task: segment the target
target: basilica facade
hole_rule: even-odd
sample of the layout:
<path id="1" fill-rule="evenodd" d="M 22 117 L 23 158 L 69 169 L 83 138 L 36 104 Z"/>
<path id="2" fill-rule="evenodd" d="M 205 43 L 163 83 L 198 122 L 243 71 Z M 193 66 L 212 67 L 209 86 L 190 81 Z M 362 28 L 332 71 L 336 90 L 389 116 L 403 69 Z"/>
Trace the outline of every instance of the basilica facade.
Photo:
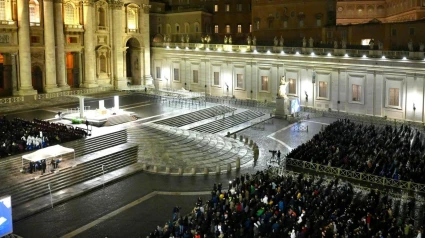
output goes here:
<path id="1" fill-rule="evenodd" d="M 0 0 L 0 95 L 33 95 L 38 93 L 62 91 L 77 87 L 87 88 L 98 87 L 108 87 L 121 88 L 130 85 L 150 84 L 150 72 L 149 13 L 150 6 L 148 0 L 6 0 Z"/>

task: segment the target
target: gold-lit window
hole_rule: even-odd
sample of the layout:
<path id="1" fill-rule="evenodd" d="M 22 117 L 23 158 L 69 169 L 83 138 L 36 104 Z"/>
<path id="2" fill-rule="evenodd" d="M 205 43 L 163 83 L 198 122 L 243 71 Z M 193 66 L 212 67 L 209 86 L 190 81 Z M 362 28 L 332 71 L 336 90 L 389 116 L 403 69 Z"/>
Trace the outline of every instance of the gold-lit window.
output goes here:
<path id="1" fill-rule="evenodd" d="M 291 94 L 296 94 L 296 79 L 294 79 L 290 78 L 289 80 L 288 93 Z"/>
<path id="2" fill-rule="evenodd" d="M 389 88 L 389 90 L 388 105 L 393 106 L 398 106 L 396 107 L 400 106 L 399 97 L 399 88 Z"/>
<path id="3" fill-rule="evenodd" d="M 219 72 L 214 72 L 214 83 L 213 81 L 214 85 L 220 85 L 220 81 Z"/>
<path id="4" fill-rule="evenodd" d="M 267 76 L 261 76 L 261 90 L 264 91 L 268 91 L 268 85 L 269 77 Z"/>
<path id="5" fill-rule="evenodd" d="M 236 83 L 237 87 L 238 88 L 243 88 L 244 84 L 243 78 L 243 74 L 237 74 L 237 85 Z"/>
<path id="6" fill-rule="evenodd" d="M 327 93 L 328 87 L 327 82 L 321 81 L 319 81 L 319 97 L 323 98 L 327 98 Z"/>
<path id="7" fill-rule="evenodd" d="M 352 101 L 358 102 L 361 101 L 361 85 L 357 85 L 353 84 L 352 87 Z"/>

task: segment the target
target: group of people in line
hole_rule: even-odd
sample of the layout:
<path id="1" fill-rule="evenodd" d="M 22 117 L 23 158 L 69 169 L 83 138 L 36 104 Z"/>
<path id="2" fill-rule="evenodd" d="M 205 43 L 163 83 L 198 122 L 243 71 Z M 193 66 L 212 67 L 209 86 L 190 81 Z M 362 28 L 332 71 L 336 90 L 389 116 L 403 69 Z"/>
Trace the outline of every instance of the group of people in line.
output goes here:
<path id="1" fill-rule="evenodd" d="M 0 120 L 0 158 L 12 155 L 47 147 L 48 146 L 66 142 L 82 138 L 86 136 L 87 132 L 80 128 L 75 128 L 71 126 L 67 126 L 62 124 L 52 123 L 36 119 L 29 121 L 17 118 L 9 121 L 4 115 Z"/>
<path id="2" fill-rule="evenodd" d="M 192 213 L 186 216 L 180 214 L 178 210 L 173 209 L 173 218 L 163 226 L 159 226 L 148 236 L 149 238 L 164 237 L 202 238 L 207 237 L 269 237 L 276 238 L 280 237 L 303 238 L 311 237 L 328 238 L 338 237 L 351 238 L 373 237 L 380 238 L 392 238 L 396 237 L 421 238 L 423 231 L 422 223 L 415 220 L 415 202 L 408 200 L 397 203 L 390 195 L 382 194 L 379 190 L 359 191 L 349 183 L 333 180 L 326 180 L 322 177 L 308 178 L 301 175 L 297 176 L 277 176 L 267 171 L 262 171 L 253 176 L 247 175 L 234 179 L 226 191 L 221 184 L 214 184 L 211 194 L 211 199 L 204 204 L 202 198 L 198 198 Z"/>
<path id="3" fill-rule="evenodd" d="M 392 126 L 381 126 L 357 124 L 347 119 L 341 119 L 332 123 L 310 140 L 290 152 L 287 156 L 288 158 L 306 161 L 353 171 L 372 174 L 377 176 L 381 176 L 398 180 L 411 181 L 418 183 L 425 183 L 425 139 L 423 133 L 406 125 L 402 125 L 398 127 Z"/>

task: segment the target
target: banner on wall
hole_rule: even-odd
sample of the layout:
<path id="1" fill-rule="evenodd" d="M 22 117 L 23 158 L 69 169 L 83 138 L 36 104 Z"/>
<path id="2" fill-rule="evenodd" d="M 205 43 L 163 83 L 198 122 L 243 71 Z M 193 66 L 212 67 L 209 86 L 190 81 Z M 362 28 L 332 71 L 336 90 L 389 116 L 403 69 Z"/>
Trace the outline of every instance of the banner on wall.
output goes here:
<path id="1" fill-rule="evenodd" d="M 5 197 L 0 197 L 0 237 L 6 236 L 7 235 L 13 233 L 13 228 L 12 211 L 11 200 L 11 196 L 3 196 Z"/>

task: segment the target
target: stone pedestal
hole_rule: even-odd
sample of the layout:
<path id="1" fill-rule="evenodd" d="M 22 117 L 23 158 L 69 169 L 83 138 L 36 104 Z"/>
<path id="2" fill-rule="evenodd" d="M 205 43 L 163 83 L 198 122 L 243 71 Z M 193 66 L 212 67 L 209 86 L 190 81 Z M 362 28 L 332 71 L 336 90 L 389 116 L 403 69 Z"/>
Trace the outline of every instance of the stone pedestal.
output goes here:
<path id="1" fill-rule="evenodd" d="M 285 118 L 289 113 L 288 106 L 289 108 L 289 102 L 288 98 L 283 98 L 281 97 L 276 99 L 276 109 L 275 116 L 278 118 Z"/>

